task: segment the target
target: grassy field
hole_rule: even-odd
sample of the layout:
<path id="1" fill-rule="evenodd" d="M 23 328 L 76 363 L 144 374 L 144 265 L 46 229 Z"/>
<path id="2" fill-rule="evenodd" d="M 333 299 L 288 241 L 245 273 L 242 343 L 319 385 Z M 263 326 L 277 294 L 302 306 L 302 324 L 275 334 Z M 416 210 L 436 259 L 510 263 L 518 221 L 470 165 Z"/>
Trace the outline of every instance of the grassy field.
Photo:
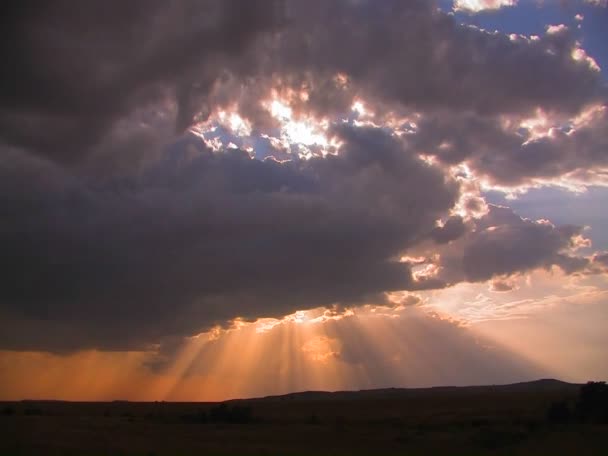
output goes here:
<path id="1" fill-rule="evenodd" d="M 575 408 L 581 386 L 552 381 L 542 381 L 524 384 L 496 387 L 441 388 L 405 390 L 401 389 L 335 393 L 303 393 L 277 397 L 228 402 L 223 405 L 207 403 L 135 403 L 131 402 L 81 403 L 45 401 L 0 402 L 0 455 L 323 455 L 428 455 L 432 454 L 471 455 L 608 455 L 608 425 L 572 420 L 551 419 L 546 416 L 551 404 L 560 403 Z"/>

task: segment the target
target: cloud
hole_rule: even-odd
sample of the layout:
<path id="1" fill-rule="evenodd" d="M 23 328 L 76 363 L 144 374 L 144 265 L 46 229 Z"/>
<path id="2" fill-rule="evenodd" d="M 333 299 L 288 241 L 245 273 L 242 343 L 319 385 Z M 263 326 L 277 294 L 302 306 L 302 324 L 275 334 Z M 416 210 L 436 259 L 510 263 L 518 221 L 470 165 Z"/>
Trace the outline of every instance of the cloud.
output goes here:
<path id="1" fill-rule="evenodd" d="M 509 7 L 516 6 L 519 0 L 454 0 L 453 11 L 464 11 L 470 13 L 477 13 L 482 11 L 491 10 L 497 10 L 504 7 Z"/>
<path id="2" fill-rule="evenodd" d="M 571 55 L 577 47 L 577 31 L 568 29 L 544 35 L 540 38 L 512 36 L 460 24 L 451 16 L 435 8 L 432 2 L 421 1 L 401 2 L 391 0 L 378 5 L 368 2 L 288 2 L 288 25 L 270 38 L 266 35 L 245 50 L 241 59 L 246 71 L 234 72 L 228 66 L 221 78 L 216 79 L 204 101 L 190 99 L 191 104 L 206 115 L 213 110 L 233 105 L 257 128 L 268 128 L 272 123 L 260 104 L 276 93 L 287 99 L 294 113 L 323 118 L 343 117 L 357 99 L 363 99 L 371 111 L 424 114 L 439 111 L 474 113 L 485 115 L 532 115 L 539 107 L 547 111 L 576 115 L 589 104 L 605 99 L 606 89 L 601 75 L 583 58 L 576 59 Z"/>
<path id="3" fill-rule="evenodd" d="M 295 112 L 311 112 L 320 117 L 343 114 L 359 95 L 374 109 L 473 111 L 482 114 L 527 114 L 538 108 L 574 114 L 606 92 L 601 76 L 583 60 L 570 56 L 576 44 L 573 30 L 546 35 L 539 40 L 519 39 L 460 25 L 451 17 L 435 9 L 430 1 L 386 2 L 380 7 L 369 2 L 318 2 L 313 5 L 296 2 L 283 3 L 271 0 L 242 10 L 235 2 L 185 1 L 167 3 L 135 1 L 127 8 L 108 11 L 102 4 L 79 8 L 57 1 L 36 15 L 26 4 L 10 9 L 12 26 L 7 29 L 11 42 L 23 43 L 20 48 L 7 47 L 1 52 L 21 78 L 8 78 L 0 92 L 4 107 L 0 115 L 0 136 L 6 142 L 59 160 L 78 161 L 93 146 L 104 141 L 118 122 L 129 123 L 132 130 L 151 124 L 150 117 L 168 111 L 179 133 L 199 118 L 204 119 L 218 109 L 235 103 L 240 114 L 256 127 L 272 128 L 273 122 L 259 103 L 273 91 L 305 90 L 306 100 L 293 99 Z"/>
<path id="4" fill-rule="evenodd" d="M 577 240 L 584 228 L 570 225 L 557 226 L 545 220 L 532 220 L 521 218 L 509 208 L 490 205 L 488 214 L 478 220 L 471 231 L 459 241 L 447 246 L 440 254 L 438 278 L 451 284 L 463 281 L 472 282 L 481 282 L 539 268 L 550 268 L 555 265 L 568 274 L 584 271 L 589 264 L 589 259 L 572 254 L 577 244 Z"/>
<path id="5" fill-rule="evenodd" d="M 443 244 L 454 240 L 459 238 L 465 233 L 466 229 L 465 225 L 461 216 L 452 216 L 441 226 L 437 227 L 431 232 L 431 236 L 433 240 L 439 244 Z"/>
<path id="6" fill-rule="evenodd" d="M 251 81 L 251 87 L 229 85 L 228 93 L 238 93 L 237 102 L 245 96 L 245 108 L 253 102 L 249 93 L 253 89 L 263 99 L 269 97 L 271 87 L 289 98 L 289 102 L 296 113 L 313 114 L 319 118 L 344 116 L 357 99 L 363 99 L 370 112 L 393 113 L 393 118 L 383 118 L 398 124 L 399 119 L 415 120 L 414 133 L 407 138 L 421 154 L 434 154 L 449 165 L 472 158 L 473 170 L 494 184 L 509 187 L 552 182 L 605 183 L 602 173 L 588 174 L 591 167 L 605 167 L 605 128 L 606 85 L 596 63 L 581 49 L 576 30 L 551 26 L 543 36 L 535 37 L 489 33 L 477 28 L 457 24 L 453 18 L 432 8 L 429 2 L 388 2 L 370 12 L 370 2 L 361 2 L 347 9 L 339 3 L 300 10 L 298 3 L 292 7 L 294 23 L 269 44 L 253 49 L 254 55 L 270 55 L 269 61 Z M 536 133 L 542 126 L 528 123 L 540 112 L 545 116 L 546 125 L 542 136 Z M 254 114 L 254 123 L 265 124 L 263 119 Z M 366 56 L 365 65 L 361 65 L 361 54 Z M 292 94 L 306 93 L 305 99 Z"/>
<path id="7" fill-rule="evenodd" d="M 340 8 L 338 3 L 322 3 L 314 8 L 298 9 L 294 25 L 285 31 L 276 45 L 276 65 L 282 80 L 296 84 L 300 82 L 310 88 L 310 102 L 341 99 L 333 94 L 342 92 L 359 93 L 365 100 L 394 108 L 400 105 L 408 109 L 431 109 L 470 110 L 484 114 L 494 113 L 527 112 L 541 106 L 549 110 L 576 112 L 602 92 L 602 78 L 583 63 L 569 57 L 575 42 L 574 31 L 548 35 L 539 40 L 514 40 L 500 33 L 489 33 L 476 28 L 458 25 L 453 18 L 434 9 L 431 2 L 402 2 L 388 1 L 379 6 L 366 1 L 354 8 Z M 335 83 L 333 79 L 338 72 L 348 77 L 347 87 Z M 366 55 L 365 64 L 361 64 L 361 55 Z M 321 103 L 317 109 L 328 110 Z"/>
<path id="8" fill-rule="evenodd" d="M 584 0 L 584 3 L 594 6 L 600 7 L 604 7 L 604 8 L 608 6 L 608 1 L 606 0 Z"/>
<path id="9" fill-rule="evenodd" d="M 497 292 L 507 292 L 512 291 L 515 287 L 515 285 L 511 282 L 507 280 L 503 280 L 495 279 L 497 280 L 492 280 L 490 283 L 490 291 Z"/>
<path id="10" fill-rule="evenodd" d="M 192 100 L 202 99 L 224 67 L 230 66 L 237 56 L 261 33 L 272 29 L 278 22 L 274 0 L 264 0 L 255 5 L 234 1 L 219 2 L 211 0 L 168 2 L 135 0 L 127 5 L 112 8 L 102 2 L 73 3 L 60 1 L 40 6 L 37 2 L 25 1 L 4 8 L 4 37 L 0 52 L 3 60 L 11 62 L 10 68 L 3 70 L 0 92 L 0 138 L 10 144 L 26 148 L 61 161 L 73 161 L 79 159 L 89 147 L 99 141 L 115 122 L 153 101 L 169 97 L 178 107 L 176 130 L 182 131 L 192 123 Z"/>
<path id="11" fill-rule="evenodd" d="M 523 187 L 549 182 L 565 185 L 569 182 L 576 182 L 606 184 L 601 170 L 608 168 L 608 159 L 604 152 L 608 146 L 607 110 L 605 105 L 590 108 L 583 118 L 565 120 L 561 122 L 540 118 L 545 124 L 542 128 L 532 126 L 523 120 L 515 119 L 506 126 L 504 118 L 466 114 L 457 116 L 449 113 L 438 114 L 422 119 L 418 124 L 418 133 L 409 137 L 411 146 L 422 153 L 434 155 L 444 163 L 452 165 L 466 161 L 468 166 L 477 176 L 487 179 L 491 184 L 509 187 Z M 592 170 L 599 171 L 595 177 Z"/>
<path id="12" fill-rule="evenodd" d="M 48 336 L 44 346 L 75 347 L 79 344 L 122 348 L 140 345 L 164 335 L 191 335 L 236 317 L 280 316 L 311 306 L 361 302 L 373 296 L 380 301 L 385 291 L 417 288 L 407 264 L 398 262 L 397 255 L 434 230 L 435 221 L 453 206 L 458 194 L 458 185 L 421 160 L 403 152 L 403 144 L 380 130 L 343 127 L 336 131 L 344 145 L 337 156 L 281 163 L 273 160 L 257 161 L 241 150 L 210 151 L 194 136 L 165 150 L 164 158 L 133 178 L 102 182 L 77 178 L 52 163 L 17 153 L 5 154 L 0 171 L 0 205 L 6 215 L 0 236 L 3 252 L 0 268 L 7 284 L 0 295 L 3 328 L 0 344 L 31 345 Z M 38 331 L 42 320 L 52 330 Z"/>
<path id="13" fill-rule="evenodd" d="M 593 254 L 591 260 L 591 264 L 588 272 L 595 273 L 608 273 L 608 252 L 598 252 Z"/>
<path id="14" fill-rule="evenodd" d="M 500 186 L 523 186 L 573 177 L 585 183 L 604 175 L 606 139 L 606 87 L 601 71 L 580 47 L 575 32 L 562 27 L 538 38 L 505 35 L 465 26 L 427 1 L 245 2 L 216 0 L 163 2 L 137 0 L 113 9 L 100 2 L 54 2 L 39 9 L 26 2 L 5 7 L 5 35 L 0 54 L 10 65 L 2 70 L 0 121 L 0 272 L 6 285 L 0 289 L 0 348 L 68 350 L 83 348 L 140 349 L 230 323 L 235 318 L 280 317 L 300 309 L 388 302 L 386 292 L 439 288 L 462 281 L 481 281 L 554 265 L 571 274 L 587 268 L 590 260 L 573 253 L 581 228 L 523 219 L 506 208 L 492 207 L 487 215 L 477 178 Z M 320 124 L 317 143 L 303 144 L 286 133 L 286 124 Z M 421 251 L 430 259 L 421 266 L 401 259 Z M 272 113 L 273 102 L 289 115 Z M 351 109 L 357 100 L 365 113 Z"/>

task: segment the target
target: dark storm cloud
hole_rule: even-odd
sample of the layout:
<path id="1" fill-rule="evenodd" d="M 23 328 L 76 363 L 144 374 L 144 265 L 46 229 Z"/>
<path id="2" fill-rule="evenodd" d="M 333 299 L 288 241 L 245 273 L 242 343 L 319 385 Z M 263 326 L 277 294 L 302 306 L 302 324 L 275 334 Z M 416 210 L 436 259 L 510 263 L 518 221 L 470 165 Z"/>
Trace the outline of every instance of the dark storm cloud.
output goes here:
<path id="1" fill-rule="evenodd" d="M 344 7 L 349 2 L 291 2 L 292 26 L 284 30 L 271 48 L 274 59 L 271 69 L 279 74 L 281 82 L 288 85 L 303 84 L 310 92 L 310 104 L 322 113 L 349 106 L 340 94 L 343 90 L 389 107 L 421 110 L 436 109 L 471 111 L 486 114 L 528 112 L 538 107 L 553 111 L 575 113 L 589 102 L 606 93 L 601 76 L 583 60 L 577 61 L 571 55 L 577 37 L 569 29 L 547 34 L 536 40 L 522 38 L 514 39 L 499 33 L 489 33 L 476 28 L 461 25 L 452 17 L 437 10 L 432 2 L 424 1 L 405 2 L 391 0 L 379 3 L 370 1 L 350 2 L 350 7 Z M 345 88 L 335 77 L 340 72 L 350 79 Z"/>
<path id="2" fill-rule="evenodd" d="M 236 149 L 214 154 L 193 137 L 168 148 L 164 158 L 137 177 L 99 184 L 75 177 L 51 163 L 17 153 L 6 153 L 0 168 L 0 203 L 4 222 L 0 230 L 3 285 L 0 298 L 3 326 L 0 344 L 24 347 L 46 338 L 44 346 L 63 348 L 85 344 L 103 347 L 139 346 L 161 336 L 191 334 L 236 317 L 281 316 L 301 308 L 338 303 L 354 303 L 381 296 L 384 291 L 417 288 L 407 264 L 395 261 L 399 253 L 433 231 L 435 220 L 453 206 L 459 192 L 456 183 L 445 179 L 440 171 L 403 152 L 402 144 L 379 129 L 339 128 L 336 132 L 344 143 L 339 156 L 281 163 L 271 160 L 259 161 Z M 50 330 L 32 336 L 43 320 Z"/>
<path id="3" fill-rule="evenodd" d="M 602 273 L 608 273 L 608 252 L 602 251 L 596 253 L 592 255 L 590 267 L 588 268 L 588 272 L 593 274 Z"/>
<path id="4" fill-rule="evenodd" d="M 442 269 L 438 276 L 448 283 L 457 283 L 462 281 L 479 282 L 485 281 L 497 276 L 506 276 L 539 268 L 559 267 L 567 274 L 583 271 L 589 264 L 589 259 L 572 255 L 569 251 L 576 247 L 576 237 L 582 233 L 583 227 L 568 225 L 556 226 L 547 221 L 537 221 L 521 218 L 509 208 L 490 205 L 488 214 L 480 219 L 472 230 L 458 242 L 449 245 L 441 253 L 440 265 Z"/>
<path id="5" fill-rule="evenodd" d="M 597 254 L 596 254 L 593 259 L 594 261 L 608 267 L 608 253 L 606 252 L 601 252 Z"/>
<path id="6" fill-rule="evenodd" d="M 431 232 L 431 236 L 433 240 L 439 244 L 443 244 L 452 241 L 461 237 L 466 231 L 466 227 L 461 216 L 451 216 L 441 227 L 437 227 Z"/>
<path id="7" fill-rule="evenodd" d="M 116 121 L 163 98 L 177 105 L 174 124 L 181 133 L 197 115 L 203 118 L 218 107 L 237 102 L 242 115 L 251 119 L 256 128 L 273 126 L 273 121 L 259 105 L 260 97 L 268 97 L 271 87 L 305 88 L 309 95 L 297 108 L 324 116 L 347 111 L 355 96 L 362 96 L 379 109 L 474 111 L 482 114 L 527 113 L 538 107 L 551 111 L 574 113 L 606 93 L 600 74 L 583 61 L 570 57 L 576 38 L 572 31 L 561 30 L 536 40 L 516 39 L 461 25 L 427 1 L 403 2 L 392 0 L 378 4 L 368 1 L 309 2 L 265 0 L 257 3 L 237 1 L 135 1 L 115 9 L 105 3 L 91 0 L 80 2 L 22 2 L 5 5 L 4 43 L 0 49 L 3 60 L 12 63 L 3 69 L 0 91 L 0 135 L 5 141 L 62 160 L 76 159 L 103 138 Z M 336 81 L 338 72 L 348 78 L 346 85 Z"/>
<path id="8" fill-rule="evenodd" d="M 527 184 L 532 180 L 550 180 L 568 173 L 582 173 L 594 166 L 606 166 L 606 112 L 599 112 L 588 124 L 553 129 L 551 136 L 533 139 L 530 131 L 515 128 L 505 129 L 505 122 L 514 124 L 541 111 L 558 119 L 573 118 L 592 105 L 607 105 L 608 93 L 604 77 L 585 56 L 572 57 L 580 52 L 577 31 L 563 27 L 552 28 L 536 39 L 492 33 L 457 23 L 454 18 L 439 11 L 428 1 L 402 2 L 288 2 L 289 26 L 271 39 L 262 40 L 249 53 L 264 61 L 246 82 L 236 77 L 216 86 L 210 98 L 223 107 L 236 102 L 241 112 L 251 120 L 254 127 L 264 128 L 272 124 L 267 114 L 259 110 L 259 99 L 268 99 L 272 88 L 287 96 L 290 89 L 306 91 L 308 97 L 288 96 L 296 113 L 312 113 L 320 117 L 343 116 L 355 99 L 363 99 L 368 108 L 379 113 L 393 112 L 397 115 L 421 114 L 416 133 L 408 138 L 415 152 L 435 155 L 448 164 L 456 164 L 466 160 L 474 171 L 501 185 L 512 186 Z"/>
<path id="9" fill-rule="evenodd" d="M 236 1 L 134 1 L 122 5 L 96 1 L 14 2 L 3 4 L 0 83 L 0 276 L 0 349 L 142 348 L 168 337 L 180 338 L 239 317 L 281 316 L 299 309 L 336 304 L 348 305 L 382 300 L 386 291 L 426 289 L 464 280 L 474 281 L 555 264 L 572 273 L 588 261 L 564 253 L 578 229 L 527 221 L 494 208 L 475 228 L 450 213 L 461 191 L 442 165 L 432 167 L 418 158 L 419 151 L 437 146 L 426 124 L 450 139 L 453 118 L 476 119 L 478 125 L 460 125 L 466 138 L 447 157 L 436 151 L 445 165 L 469 160 L 499 180 L 530 175 L 517 169 L 540 169 L 546 176 L 603 162 L 595 130 L 557 139 L 588 158 L 569 166 L 573 153 L 556 152 L 553 142 L 534 144 L 534 154 L 518 154 L 512 163 L 502 155 L 521 144 L 478 116 L 526 115 L 538 108 L 570 116 L 606 94 L 600 75 L 584 61 L 571 58 L 574 36 L 566 30 L 534 40 L 514 39 L 461 25 L 426 1 L 360 1 L 312 2 Z M 343 143 L 338 154 L 293 161 L 255 160 L 242 150 L 209 151 L 198 138 L 174 134 L 233 103 L 259 134 L 278 125 L 260 104 L 273 90 L 304 89 L 309 97 L 294 98 L 294 111 L 328 118 L 346 112 L 358 96 L 375 110 L 405 115 L 419 110 L 423 121 L 415 138 L 397 138 L 387 130 L 334 125 L 329 133 Z M 442 254 L 443 276 L 415 280 L 408 264 L 397 260 L 430 238 Z M 549 167 L 542 157 L 558 153 Z M 473 196 L 468 200 L 483 209 L 483 203 Z"/>
<path id="10" fill-rule="evenodd" d="M 4 63 L 0 75 L 0 137 L 7 143 L 24 147 L 57 160 L 77 159 L 108 130 L 117 119 L 171 92 L 179 109 L 176 128 L 182 130 L 190 125 L 194 113 L 192 103 L 204 95 L 218 76 L 245 47 L 251 44 L 258 34 L 277 25 L 280 10 L 274 0 L 247 2 L 232 0 L 221 2 L 210 0 L 195 1 L 187 0 L 170 2 L 138 0 L 121 3 L 90 0 L 44 2 L 29 0 L 3 3 L 0 54 Z"/>
<path id="11" fill-rule="evenodd" d="M 429 117 L 420 121 L 418 133 L 410 136 L 410 146 L 420 152 L 434 155 L 447 164 L 455 164 L 466 161 L 470 168 L 479 175 L 489 178 L 491 182 L 507 186 L 527 185 L 535 180 L 549 180 L 571 173 L 591 171 L 593 167 L 608 167 L 608 108 L 598 108 L 592 115 L 587 122 L 579 126 L 565 128 L 553 127 L 548 135 L 537 138 L 531 138 L 531 131 L 522 128 L 518 131 L 507 131 L 500 126 L 505 120 L 468 114 L 463 115 L 447 114 Z"/>

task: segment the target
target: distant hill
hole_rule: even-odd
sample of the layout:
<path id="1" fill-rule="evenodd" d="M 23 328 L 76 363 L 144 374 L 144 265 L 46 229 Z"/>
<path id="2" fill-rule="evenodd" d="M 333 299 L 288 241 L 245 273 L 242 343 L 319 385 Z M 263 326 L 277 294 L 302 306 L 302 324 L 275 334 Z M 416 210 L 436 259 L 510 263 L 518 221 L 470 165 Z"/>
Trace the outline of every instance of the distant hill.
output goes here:
<path id="1" fill-rule="evenodd" d="M 245 399 L 237 399 L 235 400 L 260 401 L 299 401 L 322 400 L 344 400 L 367 399 L 399 398 L 416 397 L 431 395 L 435 396 L 443 394 L 456 395 L 480 394 L 487 393 L 517 393 L 566 392 L 576 392 L 582 385 L 569 383 L 554 379 L 539 379 L 541 380 L 502 385 L 449 386 L 441 386 L 425 388 L 391 388 L 351 391 L 338 391 L 334 392 L 318 391 L 308 391 L 291 393 L 283 395 L 275 395 L 257 398 Z"/>

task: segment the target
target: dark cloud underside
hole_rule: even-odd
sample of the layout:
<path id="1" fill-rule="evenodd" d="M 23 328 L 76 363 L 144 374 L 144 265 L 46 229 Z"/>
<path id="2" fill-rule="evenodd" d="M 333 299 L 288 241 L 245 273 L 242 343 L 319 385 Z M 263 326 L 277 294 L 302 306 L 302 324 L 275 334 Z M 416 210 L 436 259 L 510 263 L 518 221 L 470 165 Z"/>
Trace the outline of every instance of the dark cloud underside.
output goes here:
<path id="1" fill-rule="evenodd" d="M 32 0 L 2 4 L 0 92 L 0 348 L 66 350 L 90 347 L 109 349 L 145 348 L 164 338 L 189 336 L 236 318 L 279 317 L 301 308 L 381 302 L 386 292 L 443 287 L 463 281 L 480 282 L 538 268 L 559 267 L 567 273 L 599 271 L 605 257 L 583 258 L 572 253 L 582 228 L 523 219 L 507 208 L 491 207 L 489 213 L 476 219 L 486 206 L 472 184 L 449 168 L 461 164 L 490 182 L 512 187 L 606 168 L 606 86 L 601 72 L 578 54 L 576 32 L 559 29 L 537 39 L 515 38 L 462 25 L 427 1 L 220 1 L 210 0 L 102 2 L 93 0 L 41 2 Z M 262 105 L 273 94 L 289 95 L 293 113 L 325 121 L 337 155 L 317 152 L 308 160 L 283 152 L 291 160 L 257 159 L 242 149 L 214 149 L 187 129 L 231 108 L 248 122 L 260 143 L 276 133 L 278 122 Z M 358 99 L 388 124 L 363 127 L 340 121 Z M 539 112 L 565 125 L 538 139 L 516 125 Z M 430 257 L 440 271 L 434 276 L 415 275 L 401 256 L 421 252 Z M 417 125 L 401 136 L 392 131 L 406 117 Z M 466 195 L 468 215 L 455 215 L 453 210 Z"/>

